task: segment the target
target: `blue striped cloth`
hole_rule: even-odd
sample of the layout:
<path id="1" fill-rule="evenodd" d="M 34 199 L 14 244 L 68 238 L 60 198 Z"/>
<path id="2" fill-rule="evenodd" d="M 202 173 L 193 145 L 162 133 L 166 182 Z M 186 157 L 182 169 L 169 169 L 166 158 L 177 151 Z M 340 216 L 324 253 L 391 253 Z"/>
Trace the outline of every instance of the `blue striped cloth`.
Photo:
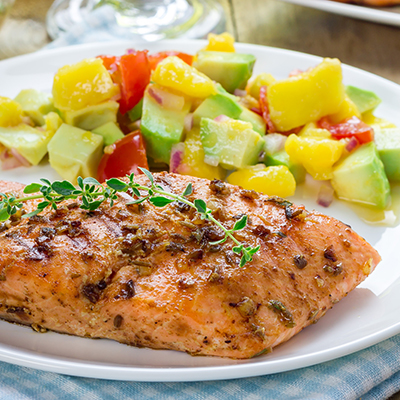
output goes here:
<path id="1" fill-rule="evenodd" d="M 174 382 L 160 383 L 113 381 L 73 377 L 0 363 L 0 400 L 6 399 L 77 400 L 117 399 L 192 400 L 280 400 L 312 400 L 380 400 L 385 399 L 400 390 L 400 335 L 399 335 L 367 349 L 345 357 L 318 365 L 289 372 L 258 377 L 232 380 L 200 382 Z"/>
<path id="2" fill-rule="evenodd" d="M 170 383 L 126 382 L 90 379 L 68 376 L 21 367 L 5 363 L 0 363 L 0 399 L 31 399 L 54 400 L 66 399 L 71 400 L 123 399 L 188 400 L 239 400 L 278 399 L 293 400 L 297 399 L 334 400 L 350 400 L 354 399 L 373 400 L 383 400 L 400 390 L 400 334 L 367 349 L 339 359 L 310 367 L 283 373 L 251 378 L 221 381 Z M 92 19 L 75 27 L 69 32 L 49 45 L 48 48 L 100 41 L 131 38 L 116 27 L 109 13 L 100 9 Z"/>

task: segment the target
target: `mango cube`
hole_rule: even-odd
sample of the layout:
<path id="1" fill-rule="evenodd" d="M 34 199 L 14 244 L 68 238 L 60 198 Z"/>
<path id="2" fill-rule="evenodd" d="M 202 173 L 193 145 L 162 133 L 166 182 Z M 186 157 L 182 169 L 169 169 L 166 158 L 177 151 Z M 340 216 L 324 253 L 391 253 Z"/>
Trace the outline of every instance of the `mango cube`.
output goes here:
<path id="1" fill-rule="evenodd" d="M 184 175 L 188 175 L 211 180 L 216 179 L 223 180 L 225 176 L 224 170 L 218 166 L 212 166 L 204 162 L 204 158 L 205 154 L 203 148 L 200 137 L 200 132 L 199 128 L 195 128 L 186 134 L 186 139 L 184 143 L 185 149 L 181 165 L 178 168 L 178 173 Z"/>
<path id="2" fill-rule="evenodd" d="M 308 71 L 284 80 L 273 82 L 268 86 L 267 95 L 271 119 L 278 131 L 284 132 L 289 130 L 319 119 L 324 116 L 334 114 L 339 111 L 345 95 L 345 90 L 342 80 L 342 73 L 340 60 L 335 59 L 326 59 L 314 68 Z"/>
<path id="3" fill-rule="evenodd" d="M 0 127 L 9 127 L 16 126 L 22 122 L 23 110 L 19 103 L 9 98 L 5 97 L 0 97 Z"/>
<path id="4" fill-rule="evenodd" d="M 63 111 L 73 111 L 80 110 L 89 106 L 98 104 L 110 99 L 119 93 L 119 87 L 113 83 L 111 76 L 105 67 L 101 59 L 90 58 L 72 65 L 65 66 L 58 70 L 55 76 L 52 90 L 55 107 Z"/>
<path id="5" fill-rule="evenodd" d="M 287 167 L 282 165 L 265 167 L 264 165 L 256 165 L 236 171 L 229 175 L 228 182 L 232 184 L 241 186 L 245 189 L 254 190 L 272 196 L 286 197 L 291 196 L 295 193 L 296 185 L 295 179 Z"/>
<path id="6" fill-rule="evenodd" d="M 254 78 L 249 81 L 246 87 L 246 89 L 247 93 L 256 99 L 259 100 L 259 96 L 260 88 L 263 86 L 268 86 L 277 80 L 270 74 L 268 73 L 260 73 Z"/>
<path id="7" fill-rule="evenodd" d="M 226 32 L 223 33 L 218 35 L 211 32 L 208 36 L 208 45 L 202 50 L 209 51 L 233 52 L 235 52 L 234 41 L 235 41 L 233 36 Z"/>
<path id="8" fill-rule="evenodd" d="M 300 137 L 292 133 L 285 142 L 285 149 L 293 162 L 297 162 L 302 164 L 308 173 L 316 180 L 328 180 L 332 178 L 333 165 L 340 159 L 344 149 L 344 142 L 322 137 L 314 136 L 304 136 Z"/>
<path id="9" fill-rule="evenodd" d="M 373 128 L 377 127 L 381 129 L 386 129 L 397 128 L 397 126 L 391 122 L 373 115 L 373 111 L 369 111 L 362 114 L 362 121 L 368 125 L 372 126 Z"/>
<path id="10" fill-rule="evenodd" d="M 205 75 L 175 56 L 171 56 L 166 58 L 158 64 L 152 76 L 152 81 L 168 88 L 178 91 L 191 97 L 200 98 L 205 98 L 216 93 L 215 85 L 212 80 Z"/>
<path id="11" fill-rule="evenodd" d="M 355 116 L 360 119 L 361 119 L 361 114 L 358 109 L 355 103 L 346 95 L 342 103 L 338 112 L 334 114 L 328 116 L 331 123 L 336 124 L 340 123 L 347 119 Z"/>

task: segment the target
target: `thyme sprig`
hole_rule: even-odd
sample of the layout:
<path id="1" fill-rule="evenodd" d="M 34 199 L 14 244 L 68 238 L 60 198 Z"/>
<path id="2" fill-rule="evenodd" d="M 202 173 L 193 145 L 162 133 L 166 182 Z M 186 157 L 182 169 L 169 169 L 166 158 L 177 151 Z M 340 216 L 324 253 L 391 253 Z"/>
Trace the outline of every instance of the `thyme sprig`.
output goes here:
<path id="1" fill-rule="evenodd" d="M 163 207 L 175 201 L 179 201 L 197 210 L 202 219 L 212 222 L 224 232 L 224 238 L 210 244 L 215 245 L 223 243 L 230 239 L 236 244 L 232 249 L 235 253 L 241 255 L 240 267 L 253 260 L 253 255 L 259 250 L 260 246 L 254 247 L 244 245 L 234 236 L 234 232 L 241 230 L 247 225 L 247 214 L 237 221 L 232 229 L 228 229 L 212 215 L 212 210 L 208 208 L 205 201 L 201 199 L 196 199 L 192 202 L 187 197 L 193 193 L 192 183 L 188 184 L 182 194 L 176 194 L 165 191 L 161 186 L 155 183 L 153 175 L 146 169 L 140 168 L 150 181 L 150 186 L 141 185 L 134 181 L 134 174 L 127 176 L 127 182 L 117 178 L 112 178 L 101 184 L 94 178 L 77 178 L 78 187 L 67 181 L 56 181 L 52 183 L 46 179 L 40 179 L 41 183 L 34 183 L 27 185 L 24 189 L 24 193 L 31 196 L 17 198 L 13 195 L 0 193 L 0 221 L 5 221 L 18 212 L 26 201 L 41 199 L 35 210 L 21 216 L 27 218 L 37 215 L 47 208 L 57 209 L 57 204 L 65 200 L 81 198 L 82 203 L 80 208 L 85 210 L 92 211 L 96 210 L 102 203 L 107 202 L 112 206 L 117 198 L 117 192 L 133 193 L 135 197 L 129 204 L 139 204 L 147 201 L 157 207 Z"/>

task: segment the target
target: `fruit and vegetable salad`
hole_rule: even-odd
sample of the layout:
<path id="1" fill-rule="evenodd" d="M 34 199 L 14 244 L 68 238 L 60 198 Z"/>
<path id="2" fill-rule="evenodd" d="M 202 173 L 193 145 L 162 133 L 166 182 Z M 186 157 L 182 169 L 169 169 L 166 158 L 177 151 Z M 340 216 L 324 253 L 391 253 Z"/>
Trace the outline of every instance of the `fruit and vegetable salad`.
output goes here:
<path id="1" fill-rule="evenodd" d="M 55 75 L 51 94 L 31 89 L 23 90 L 13 99 L 0 96 L 0 155 L 2 170 L 33 165 L 48 161 L 62 178 L 74 182 L 79 177 L 96 177 L 99 181 L 132 173 L 141 173 L 139 167 L 154 170 L 162 169 L 181 174 L 227 181 L 247 189 L 283 197 L 294 195 L 297 186 L 310 179 L 324 182 L 317 202 L 328 207 L 335 193 L 338 198 L 384 210 L 390 201 L 390 182 L 400 182 L 400 129 L 391 123 L 374 116 L 374 110 L 382 100 L 369 89 L 343 85 L 341 62 L 336 59 L 325 59 L 318 65 L 306 71 L 295 70 L 285 79 L 278 80 L 266 71 L 253 77 L 253 69 L 256 59 L 253 55 L 235 52 L 234 39 L 226 33 L 221 35 L 210 34 L 208 45 L 193 55 L 171 50 L 150 55 L 147 51 L 128 50 L 124 55 L 99 55 L 59 69 Z"/>

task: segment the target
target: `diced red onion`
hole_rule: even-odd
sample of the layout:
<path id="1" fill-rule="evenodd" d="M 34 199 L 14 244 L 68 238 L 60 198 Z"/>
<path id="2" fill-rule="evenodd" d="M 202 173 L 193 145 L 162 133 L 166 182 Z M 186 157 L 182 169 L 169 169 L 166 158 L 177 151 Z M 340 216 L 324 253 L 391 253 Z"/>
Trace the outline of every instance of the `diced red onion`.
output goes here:
<path id="1" fill-rule="evenodd" d="M 13 157 L 14 156 L 23 166 L 27 167 L 31 166 L 30 162 L 19 153 L 16 149 L 12 148 L 11 147 L 10 151 Z"/>
<path id="2" fill-rule="evenodd" d="M 265 150 L 267 154 L 273 154 L 280 151 L 284 148 L 287 137 L 284 135 L 277 133 L 272 133 L 268 134 L 264 137 L 265 141 Z"/>
<path id="3" fill-rule="evenodd" d="M 127 49 L 126 52 L 126 54 L 135 54 L 136 51 L 133 49 Z"/>
<path id="4" fill-rule="evenodd" d="M 112 73 L 116 72 L 118 68 L 116 63 L 112 63 L 110 66 L 109 72 Z"/>
<path id="5" fill-rule="evenodd" d="M 185 101 L 184 97 L 177 95 L 155 86 L 150 86 L 148 90 L 149 95 L 156 100 L 156 102 L 165 108 L 173 110 L 180 111 L 184 108 Z"/>
<path id="6" fill-rule="evenodd" d="M 34 125 L 34 124 L 32 120 L 29 116 L 25 116 L 23 117 L 22 118 L 22 122 L 25 124 L 33 127 Z"/>
<path id="7" fill-rule="evenodd" d="M 137 120 L 131 124 L 130 123 L 129 128 L 131 128 L 132 131 L 140 129 L 141 125 L 141 119 Z"/>
<path id="8" fill-rule="evenodd" d="M 235 89 L 234 91 L 234 95 L 240 97 L 245 97 L 247 94 L 248 93 L 244 90 L 239 89 Z"/>
<path id="9" fill-rule="evenodd" d="M 227 116 L 222 114 L 218 116 L 214 119 L 217 122 L 224 122 L 229 120 L 231 119 Z"/>
<path id="10" fill-rule="evenodd" d="M 190 132 L 192 130 L 194 122 L 193 113 L 190 113 L 186 115 L 184 119 L 184 128 L 185 132 Z"/>
<path id="11" fill-rule="evenodd" d="M 2 162 L 12 157 L 9 151 L 7 150 L 9 149 L 4 148 L 3 149 L 0 154 L 0 159 Z"/>
<path id="12" fill-rule="evenodd" d="M 345 147 L 348 152 L 350 152 L 356 148 L 359 144 L 358 139 L 353 136 L 348 142 Z"/>
<path id="13" fill-rule="evenodd" d="M 119 91 L 119 93 L 112 97 L 110 100 L 115 101 L 119 101 L 121 98 L 121 94 Z"/>
<path id="14" fill-rule="evenodd" d="M 162 97 L 161 97 L 153 87 L 149 87 L 148 92 L 151 97 L 159 104 L 162 105 L 163 101 Z"/>
<path id="15" fill-rule="evenodd" d="M 12 157 L 2 162 L 1 167 L 2 170 L 9 170 L 23 166 L 16 158 Z"/>
<path id="16" fill-rule="evenodd" d="M 23 166 L 27 167 L 31 164 L 14 149 L 4 149 L 0 154 L 0 160 L 2 161 L 1 168 L 3 170 L 8 170 Z"/>
<path id="17" fill-rule="evenodd" d="M 333 200 L 334 194 L 334 190 L 330 184 L 322 184 L 320 187 L 318 195 L 317 202 L 320 205 L 324 207 L 329 207 L 331 204 Z"/>
<path id="18" fill-rule="evenodd" d="M 289 75 L 289 77 L 293 77 L 303 73 L 305 71 L 303 71 L 299 69 L 295 69 L 291 71 Z"/>
<path id="19" fill-rule="evenodd" d="M 183 159 L 185 148 L 185 144 L 181 142 L 173 146 L 172 149 L 170 159 L 170 172 L 175 173 L 177 173 L 180 165 L 181 165 Z"/>
<path id="20" fill-rule="evenodd" d="M 262 116 L 262 112 L 259 108 L 253 107 L 249 110 L 252 111 L 257 114 L 261 116 Z"/>

